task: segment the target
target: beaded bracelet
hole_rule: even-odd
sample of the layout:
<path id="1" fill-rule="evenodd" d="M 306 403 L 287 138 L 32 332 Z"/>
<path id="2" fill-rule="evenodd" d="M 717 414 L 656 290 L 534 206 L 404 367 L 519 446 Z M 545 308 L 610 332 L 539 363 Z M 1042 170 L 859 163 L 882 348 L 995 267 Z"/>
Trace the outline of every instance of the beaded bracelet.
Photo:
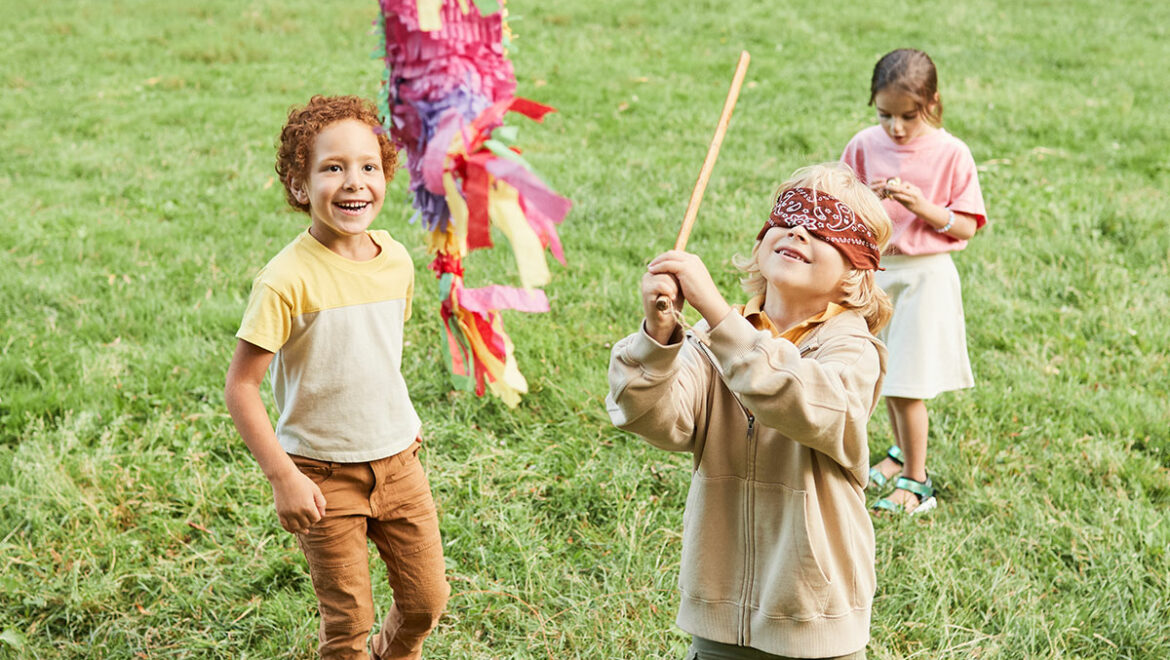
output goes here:
<path id="1" fill-rule="evenodd" d="M 944 226 L 940 228 L 936 228 L 935 231 L 939 233 L 946 233 L 953 227 L 955 219 L 955 215 L 953 211 L 948 208 L 948 218 L 947 222 Z"/>

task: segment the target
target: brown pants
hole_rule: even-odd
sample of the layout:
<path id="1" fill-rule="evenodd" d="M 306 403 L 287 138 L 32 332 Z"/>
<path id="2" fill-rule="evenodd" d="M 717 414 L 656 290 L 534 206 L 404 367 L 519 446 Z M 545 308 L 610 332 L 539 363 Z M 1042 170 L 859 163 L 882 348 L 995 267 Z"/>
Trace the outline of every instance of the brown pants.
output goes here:
<path id="1" fill-rule="evenodd" d="M 440 539 L 437 515 L 427 478 L 417 456 L 420 443 L 396 455 L 366 463 L 339 463 L 292 456 L 294 463 L 319 486 L 326 500 L 326 516 L 296 538 L 307 559 L 320 613 L 319 652 L 322 659 L 367 659 L 367 639 L 375 618 L 370 577 L 367 538 L 373 541 L 388 571 L 388 580 L 393 592 L 393 604 L 373 642 L 373 656 L 379 660 L 420 659 L 423 641 L 439 621 L 450 593 Z"/>

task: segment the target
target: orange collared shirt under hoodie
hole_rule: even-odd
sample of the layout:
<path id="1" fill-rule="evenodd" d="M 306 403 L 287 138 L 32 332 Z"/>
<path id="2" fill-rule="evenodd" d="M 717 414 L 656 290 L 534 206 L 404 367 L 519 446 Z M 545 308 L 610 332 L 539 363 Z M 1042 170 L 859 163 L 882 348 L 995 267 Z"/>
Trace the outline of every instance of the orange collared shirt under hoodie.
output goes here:
<path id="1" fill-rule="evenodd" d="M 752 298 L 744 306 L 735 306 L 736 310 L 758 330 L 767 331 L 774 336 L 784 338 L 797 345 L 823 322 L 846 311 L 848 309 L 835 303 L 830 303 L 824 311 L 801 322 L 784 332 L 779 331 L 763 311 L 764 295 L 760 294 Z"/>

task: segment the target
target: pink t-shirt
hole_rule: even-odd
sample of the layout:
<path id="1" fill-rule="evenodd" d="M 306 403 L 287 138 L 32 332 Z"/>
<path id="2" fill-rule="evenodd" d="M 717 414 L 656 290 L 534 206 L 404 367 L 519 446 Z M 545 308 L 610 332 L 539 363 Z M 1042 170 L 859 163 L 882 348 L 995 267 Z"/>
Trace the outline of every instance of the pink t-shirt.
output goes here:
<path id="1" fill-rule="evenodd" d="M 916 138 L 903 145 L 896 144 L 879 125 L 858 132 L 847 145 L 841 160 L 851 166 L 863 182 L 880 181 L 895 177 L 918 186 L 929 201 L 975 218 L 978 230 L 986 224 L 986 214 L 974 160 L 968 147 L 960 140 L 941 128 Z M 887 253 L 911 255 L 931 254 L 962 250 L 968 243 L 938 232 L 895 200 L 887 199 L 882 202 L 893 224 L 893 235 Z"/>

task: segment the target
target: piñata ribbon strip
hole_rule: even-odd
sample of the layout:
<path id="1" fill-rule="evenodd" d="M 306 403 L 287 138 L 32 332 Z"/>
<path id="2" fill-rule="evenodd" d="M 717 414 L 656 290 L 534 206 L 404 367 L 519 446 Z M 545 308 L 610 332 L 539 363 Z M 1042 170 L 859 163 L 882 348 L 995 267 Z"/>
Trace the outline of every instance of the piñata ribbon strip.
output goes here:
<path id="1" fill-rule="evenodd" d="M 486 313 L 490 311 L 507 309 L 531 313 L 539 313 L 548 312 L 550 308 L 547 297 L 543 291 L 536 289 L 521 289 L 496 285 L 474 289 L 462 289 L 460 300 L 463 307 L 473 312 L 480 313 Z"/>
<path id="2" fill-rule="evenodd" d="M 546 285 L 551 277 L 544 255 L 544 247 L 525 217 L 519 203 L 519 195 L 515 188 L 503 181 L 498 180 L 493 183 L 489 196 L 489 214 L 494 225 L 498 227 L 507 238 L 511 246 L 516 262 L 522 286 L 526 288 L 532 288 Z"/>

